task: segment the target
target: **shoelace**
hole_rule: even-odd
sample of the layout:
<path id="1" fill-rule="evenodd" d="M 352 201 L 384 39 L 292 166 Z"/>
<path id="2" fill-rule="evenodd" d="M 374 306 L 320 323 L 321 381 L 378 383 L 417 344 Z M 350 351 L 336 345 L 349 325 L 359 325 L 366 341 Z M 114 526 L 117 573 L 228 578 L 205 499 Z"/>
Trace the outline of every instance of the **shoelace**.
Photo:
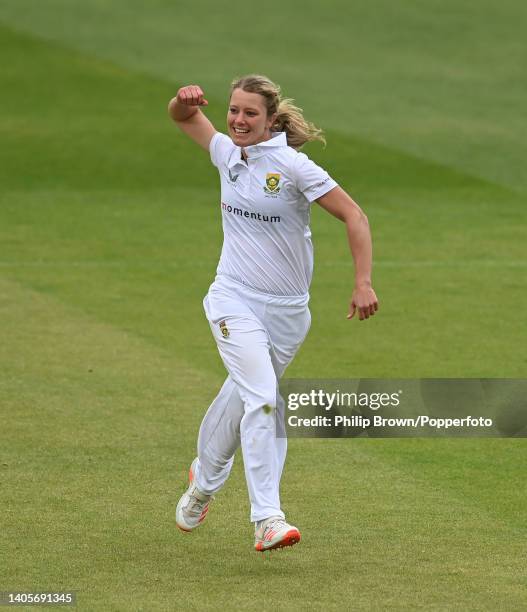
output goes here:
<path id="1" fill-rule="evenodd" d="M 190 515 L 199 517 L 209 503 L 212 498 L 204 500 L 200 500 L 196 495 L 192 493 L 189 495 L 190 499 L 184 511 Z"/>
<path id="2" fill-rule="evenodd" d="M 276 532 L 284 528 L 287 524 L 284 519 L 278 517 L 273 519 L 270 519 L 266 526 L 262 537 L 265 538 L 265 535 L 271 530 Z"/>

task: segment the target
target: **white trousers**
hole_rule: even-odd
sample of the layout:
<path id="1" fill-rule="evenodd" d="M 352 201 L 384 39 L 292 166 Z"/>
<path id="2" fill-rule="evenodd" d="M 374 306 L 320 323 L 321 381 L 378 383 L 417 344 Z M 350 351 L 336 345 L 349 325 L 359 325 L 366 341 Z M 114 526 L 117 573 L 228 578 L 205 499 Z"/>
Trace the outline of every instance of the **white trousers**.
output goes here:
<path id="1" fill-rule="evenodd" d="M 251 509 L 250 521 L 256 522 L 272 516 L 285 516 L 280 507 L 279 486 L 287 450 L 284 425 L 284 404 L 278 393 L 278 381 L 306 337 L 311 321 L 306 296 L 278 297 L 258 292 L 224 276 L 217 276 L 204 300 L 204 308 L 228 376 L 219 393 L 210 406 L 201 424 L 198 440 L 198 460 L 195 472 L 195 480 L 199 489 L 207 494 L 214 494 L 224 485 L 232 468 L 235 452 L 241 444 Z M 283 433 L 283 437 L 277 437 L 277 422 Z"/>

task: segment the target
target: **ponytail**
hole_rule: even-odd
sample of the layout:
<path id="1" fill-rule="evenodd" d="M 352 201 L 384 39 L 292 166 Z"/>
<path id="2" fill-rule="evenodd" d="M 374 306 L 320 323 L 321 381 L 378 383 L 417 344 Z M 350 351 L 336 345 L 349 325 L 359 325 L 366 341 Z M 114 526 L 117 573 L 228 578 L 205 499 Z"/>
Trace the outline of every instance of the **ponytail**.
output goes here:
<path id="1" fill-rule="evenodd" d="M 304 118 L 302 109 L 293 104 L 293 100 L 289 98 L 285 98 L 280 100 L 277 111 L 278 115 L 272 127 L 274 131 L 282 131 L 286 132 L 287 136 L 288 145 L 296 149 L 300 148 L 307 142 L 317 140 L 327 145 L 322 130 L 316 127 L 313 123 L 308 121 Z"/>

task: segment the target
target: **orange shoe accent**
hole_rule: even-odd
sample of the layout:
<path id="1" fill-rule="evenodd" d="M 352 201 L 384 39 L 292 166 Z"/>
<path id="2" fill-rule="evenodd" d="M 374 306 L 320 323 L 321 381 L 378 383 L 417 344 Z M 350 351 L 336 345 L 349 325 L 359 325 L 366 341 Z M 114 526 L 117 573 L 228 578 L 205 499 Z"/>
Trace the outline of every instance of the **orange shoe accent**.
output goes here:
<path id="1" fill-rule="evenodd" d="M 209 506 L 207 505 L 202 512 L 198 520 L 200 522 L 202 522 L 206 517 L 207 511 L 208 513 Z"/>
<path id="2" fill-rule="evenodd" d="M 298 543 L 301 539 L 300 532 L 296 529 L 290 529 L 280 541 L 269 547 L 264 547 L 263 542 L 258 542 L 255 547 L 256 551 L 263 552 L 270 550 L 292 546 Z"/>
<path id="3" fill-rule="evenodd" d="M 274 536 L 275 536 L 276 532 L 277 531 L 271 530 L 269 530 L 264 538 L 265 540 L 270 541 L 271 541 Z"/>

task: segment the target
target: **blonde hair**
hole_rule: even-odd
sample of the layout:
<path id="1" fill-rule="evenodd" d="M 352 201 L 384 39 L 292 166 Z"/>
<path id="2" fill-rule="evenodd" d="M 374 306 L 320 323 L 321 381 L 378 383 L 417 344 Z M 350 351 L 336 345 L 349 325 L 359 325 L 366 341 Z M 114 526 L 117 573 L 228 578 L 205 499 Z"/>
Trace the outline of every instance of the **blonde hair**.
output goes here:
<path id="1" fill-rule="evenodd" d="M 318 140 L 325 145 L 326 141 L 321 130 L 304 118 L 302 109 L 294 105 L 294 100 L 289 98 L 282 98 L 280 87 L 265 76 L 255 74 L 235 79 L 231 82 L 230 96 L 236 88 L 246 92 L 259 94 L 264 98 L 268 117 L 277 113 L 277 117 L 271 127 L 271 131 L 286 132 L 288 145 L 299 150 L 306 142 Z"/>

